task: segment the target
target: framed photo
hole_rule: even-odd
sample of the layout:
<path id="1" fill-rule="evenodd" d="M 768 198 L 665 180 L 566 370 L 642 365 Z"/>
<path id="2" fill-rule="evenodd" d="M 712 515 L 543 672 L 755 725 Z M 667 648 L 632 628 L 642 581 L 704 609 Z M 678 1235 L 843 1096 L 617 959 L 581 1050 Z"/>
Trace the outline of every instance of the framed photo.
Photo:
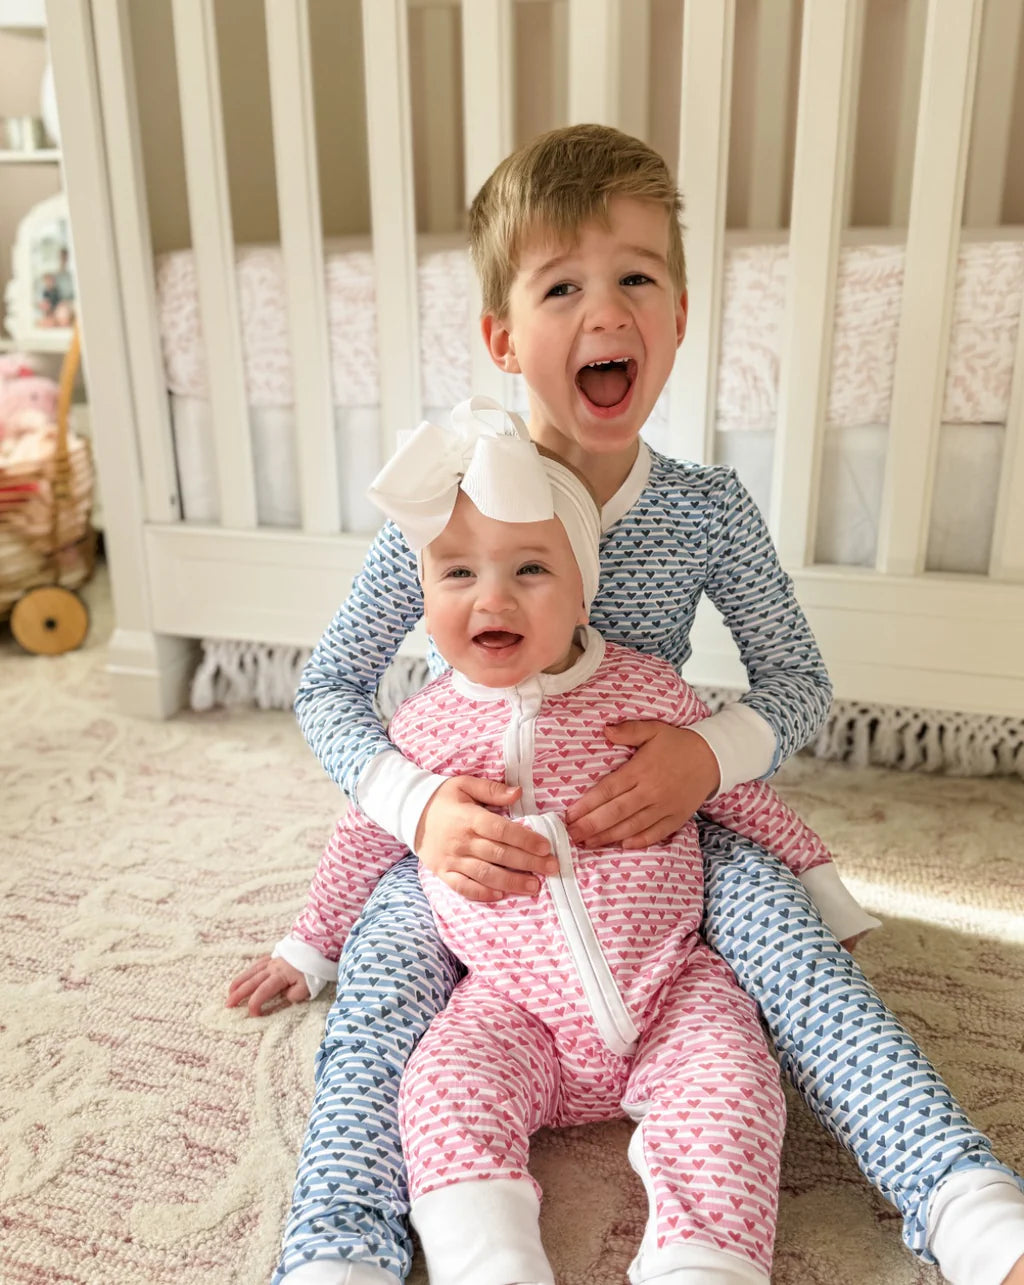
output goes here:
<path id="1" fill-rule="evenodd" d="M 66 199 L 62 193 L 33 206 L 19 224 L 13 252 L 13 274 L 7 289 L 5 327 L 18 346 L 30 351 L 61 351 L 67 347 L 77 312 L 77 294 Z"/>

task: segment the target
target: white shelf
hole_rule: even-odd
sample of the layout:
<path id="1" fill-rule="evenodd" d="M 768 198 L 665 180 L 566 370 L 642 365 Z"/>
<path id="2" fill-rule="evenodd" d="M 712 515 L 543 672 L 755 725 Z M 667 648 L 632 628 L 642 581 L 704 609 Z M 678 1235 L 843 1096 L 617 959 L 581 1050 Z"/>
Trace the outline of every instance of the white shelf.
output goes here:
<path id="1" fill-rule="evenodd" d="M 44 0 L 0 0 L 0 28 L 18 28 L 36 30 L 44 30 L 46 23 L 45 4 Z"/>
<path id="2" fill-rule="evenodd" d="M 0 165 L 35 164 L 50 164 L 59 163 L 61 156 L 60 150 L 53 148 L 25 150 L 0 150 Z"/>

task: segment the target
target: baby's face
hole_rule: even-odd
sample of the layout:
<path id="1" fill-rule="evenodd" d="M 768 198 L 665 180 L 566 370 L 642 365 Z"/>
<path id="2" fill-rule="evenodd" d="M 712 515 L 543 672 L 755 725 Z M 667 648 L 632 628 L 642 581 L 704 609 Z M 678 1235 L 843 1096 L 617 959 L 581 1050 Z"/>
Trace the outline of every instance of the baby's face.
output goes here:
<path id="1" fill-rule="evenodd" d="M 490 687 L 510 687 L 541 671 L 559 672 L 572 663 L 574 628 L 586 621 L 581 577 L 566 532 L 558 519 L 529 523 L 507 523 L 484 517 L 462 492 L 446 529 L 423 552 L 423 588 L 426 627 L 446 661 L 474 682 Z"/>

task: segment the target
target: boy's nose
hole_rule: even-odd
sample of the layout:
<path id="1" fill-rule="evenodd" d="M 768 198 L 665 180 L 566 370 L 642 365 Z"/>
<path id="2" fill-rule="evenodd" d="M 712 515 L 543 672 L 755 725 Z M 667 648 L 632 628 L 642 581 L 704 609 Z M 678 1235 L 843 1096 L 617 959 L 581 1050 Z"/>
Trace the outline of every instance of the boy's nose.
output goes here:
<path id="1" fill-rule="evenodd" d="M 589 329 L 597 332 L 625 329 L 630 323 L 630 312 L 625 302 L 614 293 L 609 291 L 592 297 L 591 307 L 588 316 Z"/>

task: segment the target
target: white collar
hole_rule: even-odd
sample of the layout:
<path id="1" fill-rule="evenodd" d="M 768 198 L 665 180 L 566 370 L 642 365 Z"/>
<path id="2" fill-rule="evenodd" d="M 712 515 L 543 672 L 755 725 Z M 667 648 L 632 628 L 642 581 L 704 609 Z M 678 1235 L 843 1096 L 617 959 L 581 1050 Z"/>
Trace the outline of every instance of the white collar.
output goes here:
<path id="1" fill-rule="evenodd" d="M 618 490 L 601 509 L 601 527 L 602 533 L 607 531 L 631 509 L 647 486 L 651 469 L 651 457 L 649 449 L 645 442 L 640 438 L 637 457 L 629 473 Z"/>
<path id="2" fill-rule="evenodd" d="M 522 697 L 531 695 L 548 696 L 561 694 L 582 685 L 592 677 L 604 659 L 605 645 L 603 637 L 590 625 L 580 627 L 576 636 L 584 646 L 583 652 L 573 665 L 559 673 L 541 673 L 532 676 L 513 687 L 491 687 L 476 683 L 457 670 L 451 670 L 453 686 L 458 693 L 476 702 L 508 701 L 515 695 Z"/>

